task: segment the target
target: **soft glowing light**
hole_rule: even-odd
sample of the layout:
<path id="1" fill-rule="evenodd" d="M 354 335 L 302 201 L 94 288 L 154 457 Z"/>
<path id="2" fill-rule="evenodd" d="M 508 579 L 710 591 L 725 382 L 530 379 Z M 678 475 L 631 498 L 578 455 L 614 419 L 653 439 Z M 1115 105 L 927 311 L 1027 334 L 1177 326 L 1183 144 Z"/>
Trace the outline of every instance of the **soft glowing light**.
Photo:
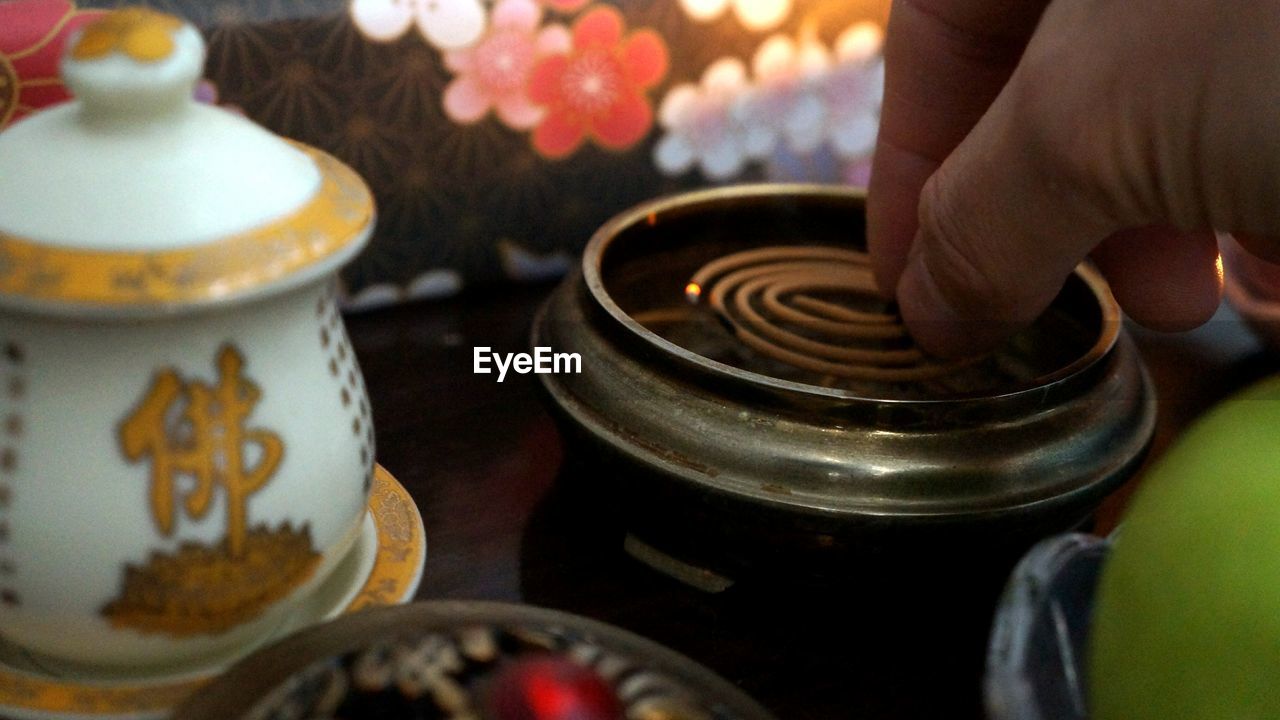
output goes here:
<path id="1" fill-rule="evenodd" d="M 708 22 L 716 19 L 731 6 L 740 22 L 749 30 L 758 31 L 771 29 L 782 23 L 791 13 L 793 0 L 680 0 L 682 6 L 688 16 L 697 21 Z"/>
<path id="2" fill-rule="evenodd" d="M 1218 283 L 1221 288 L 1225 281 L 1224 274 L 1223 256 L 1219 253 L 1215 260 L 1215 266 Z"/>
<path id="3" fill-rule="evenodd" d="M 350 7 L 352 19 L 359 31 L 369 39 L 376 42 L 387 42 L 397 39 L 406 32 L 413 22 L 413 9 L 410 5 L 389 0 L 353 0 Z"/>
<path id="4" fill-rule="evenodd" d="M 692 19 L 702 21 L 709 21 L 719 16 L 727 7 L 730 0 L 681 0 L 681 3 L 687 13 Z"/>
<path id="5" fill-rule="evenodd" d="M 780 24 L 789 14 L 791 10 L 791 0 L 738 0 L 735 4 L 736 14 L 746 28 L 756 31 L 768 30 Z"/>
<path id="6" fill-rule="evenodd" d="M 693 303 L 697 303 L 700 297 L 702 290 L 701 286 L 698 283 L 690 282 L 685 289 L 686 298 Z"/>
<path id="7" fill-rule="evenodd" d="M 837 37 L 835 44 L 835 55 L 840 61 L 849 62 L 866 62 L 880 52 L 883 42 L 883 31 L 878 24 L 870 21 L 863 21 L 850 26 Z"/>
<path id="8" fill-rule="evenodd" d="M 831 53 L 826 46 L 815 36 L 801 37 L 795 62 L 801 78 L 816 80 L 821 80 L 828 76 L 832 63 Z"/>
<path id="9" fill-rule="evenodd" d="M 484 5 L 475 0 L 351 0 L 350 11 L 353 22 L 363 35 L 376 42 L 389 42 L 398 39 L 415 21 L 422 36 L 429 42 L 442 50 L 455 50 L 471 46 L 480 38 L 486 28 L 487 16 Z"/>

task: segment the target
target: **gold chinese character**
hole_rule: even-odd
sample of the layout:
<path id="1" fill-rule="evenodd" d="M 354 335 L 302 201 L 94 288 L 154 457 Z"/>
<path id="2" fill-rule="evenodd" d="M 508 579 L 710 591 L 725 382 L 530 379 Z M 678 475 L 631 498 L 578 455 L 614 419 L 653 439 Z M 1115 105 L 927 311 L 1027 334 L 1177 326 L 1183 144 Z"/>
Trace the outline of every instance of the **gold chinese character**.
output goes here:
<path id="1" fill-rule="evenodd" d="M 231 558 L 243 555 L 247 529 L 247 498 L 262 488 L 275 471 L 283 455 L 283 443 L 277 435 L 264 429 L 245 429 L 245 423 L 260 398 L 260 388 L 240 375 L 244 362 L 237 350 L 228 344 L 218 353 L 218 385 L 211 387 L 199 381 L 184 383 L 176 371 L 168 368 L 157 375 L 144 399 L 120 427 L 120 441 L 125 455 L 132 463 L 148 457 L 151 463 L 151 513 L 161 533 L 171 535 L 175 518 L 175 482 L 178 475 L 194 478 L 195 486 L 181 501 L 187 514 L 195 520 L 207 514 L 217 486 L 225 490 L 227 501 L 227 549 Z M 255 467 L 246 467 L 245 448 L 254 443 L 262 450 Z"/>

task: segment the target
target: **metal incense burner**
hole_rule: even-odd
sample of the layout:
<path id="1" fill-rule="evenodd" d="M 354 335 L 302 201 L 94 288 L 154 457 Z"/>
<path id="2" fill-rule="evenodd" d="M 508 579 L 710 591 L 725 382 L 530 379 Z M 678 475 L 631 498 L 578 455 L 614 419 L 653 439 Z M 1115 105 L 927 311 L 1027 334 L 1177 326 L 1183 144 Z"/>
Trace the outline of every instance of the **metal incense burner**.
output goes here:
<path id="1" fill-rule="evenodd" d="M 1139 464 L 1153 434 L 1155 404 L 1151 385 L 1104 280 L 1089 267 L 1079 267 L 1041 318 L 993 355 L 952 364 L 931 360 L 915 350 L 889 304 L 874 297 L 863 254 L 864 195 L 849 188 L 762 185 L 695 192 L 640 206 L 606 223 L 589 242 L 580 271 L 564 282 L 535 320 L 533 344 L 582 355 L 582 373 L 541 376 L 575 454 L 594 463 L 591 480 L 624 514 L 632 551 L 678 576 L 694 567 L 727 579 L 763 570 L 840 575 L 850 568 L 919 563 L 945 568 L 976 553 L 1011 560 L 1038 538 L 1080 525 Z"/>

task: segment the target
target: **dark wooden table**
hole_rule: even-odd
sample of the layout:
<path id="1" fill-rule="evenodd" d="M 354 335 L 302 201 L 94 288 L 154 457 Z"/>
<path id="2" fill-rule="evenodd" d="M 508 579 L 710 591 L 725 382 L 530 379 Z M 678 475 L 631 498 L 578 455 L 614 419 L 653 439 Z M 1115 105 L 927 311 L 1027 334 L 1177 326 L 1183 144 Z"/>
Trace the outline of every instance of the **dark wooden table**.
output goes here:
<path id="1" fill-rule="evenodd" d="M 543 405 L 535 376 L 509 374 L 504 382 L 472 372 L 473 346 L 489 346 L 499 353 L 527 350 L 530 320 L 549 287 L 499 290 L 357 315 L 347 320 L 372 399 L 380 460 L 413 494 L 424 516 L 429 548 L 420 599 L 482 599 L 521 602 L 567 610 L 619 625 L 670 646 L 721 673 L 786 720 L 834 720 L 838 718 L 980 718 L 979 681 L 991 606 L 956 607 L 946 593 L 920 593 L 885 601 L 887 587 L 859 587 L 856 577 L 841 593 L 789 584 L 710 596 L 676 582 L 631 559 L 622 549 L 622 531 L 607 523 L 607 496 L 587 499 L 566 489 L 564 474 L 590 472 L 576 467 Z M 1207 327 L 1177 337 L 1134 331 L 1160 395 L 1160 410 L 1153 457 L 1193 418 L 1221 398 L 1276 368 L 1231 312 L 1222 311 Z M 1133 482 L 1100 512 L 1099 528 L 1112 527 Z"/>

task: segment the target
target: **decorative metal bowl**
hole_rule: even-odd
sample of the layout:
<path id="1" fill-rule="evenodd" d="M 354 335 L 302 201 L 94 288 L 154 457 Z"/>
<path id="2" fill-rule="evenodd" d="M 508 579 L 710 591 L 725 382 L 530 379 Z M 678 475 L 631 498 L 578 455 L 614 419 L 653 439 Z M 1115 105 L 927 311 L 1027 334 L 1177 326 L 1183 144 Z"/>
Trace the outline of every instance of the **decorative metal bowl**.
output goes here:
<path id="1" fill-rule="evenodd" d="M 300 718 L 358 717 L 523 720 L 538 718 L 569 720 L 772 720 L 772 715 L 729 683 L 686 658 L 652 642 L 608 625 L 563 612 L 510 604 L 454 601 L 421 603 L 371 610 L 302 632 L 246 658 L 179 708 L 173 716 L 182 720 L 280 720 Z"/>
<path id="2" fill-rule="evenodd" d="M 709 190 L 658 200 L 620 215 L 599 229 L 586 248 L 581 269 L 553 294 L 534 322 L 533 345 L 581 355 L 581 373 L 540 376 L 574 452 L 596 465 L 591 480 L 624 516 L 637 553 L 677 576 L 693 577 L 706 570 L 729 579 L 760 570 L 843 576 L 852 568 L 923 563 L 923 567 L 973 566 L 973 558 L 1000 558 L 1000 577 L 1036 539 L 1079 526 L 1141 462 L 1153 432 L 1155 401 L 1145 369 L 1123 328 L 1117 306 L 1100 274 L 1083 265 L 1070 277 L 1048 311 L 998 352 L 941 378 L 907 381 L 834 377 L 795 368 L 755 352 L 713 314 L 687 304 L 688 280 L 708 262 L 746 250 L 779 244 L 864 249 L 864 195 L 858 190 L 834 187 L 762 185 Z"/>

